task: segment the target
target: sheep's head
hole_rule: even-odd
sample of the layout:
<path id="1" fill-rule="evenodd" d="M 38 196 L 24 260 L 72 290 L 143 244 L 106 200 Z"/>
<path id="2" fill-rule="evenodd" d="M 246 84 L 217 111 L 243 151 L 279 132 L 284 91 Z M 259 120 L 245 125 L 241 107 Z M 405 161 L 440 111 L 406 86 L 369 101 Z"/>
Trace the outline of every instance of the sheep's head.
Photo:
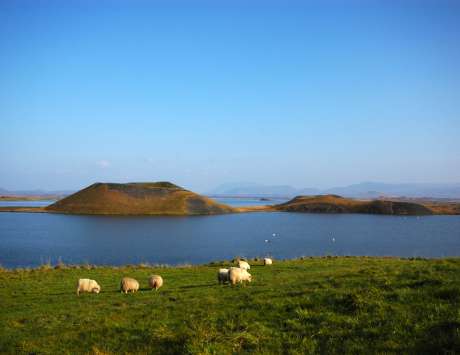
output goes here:
<path id="1" fill-rule="evenodd" d="M 92 292 L 98 294 L 99 293 L 101 288 L 99 287 L 101 286 L 96 286 L 98 287 L 94 287 L 92 290 Z"/>
<path id="2" fill-rule="evenodd" d="M 247 278 L 248 282 L 252 282 L 252 275 L 248 273 L 247 274 Z"/>

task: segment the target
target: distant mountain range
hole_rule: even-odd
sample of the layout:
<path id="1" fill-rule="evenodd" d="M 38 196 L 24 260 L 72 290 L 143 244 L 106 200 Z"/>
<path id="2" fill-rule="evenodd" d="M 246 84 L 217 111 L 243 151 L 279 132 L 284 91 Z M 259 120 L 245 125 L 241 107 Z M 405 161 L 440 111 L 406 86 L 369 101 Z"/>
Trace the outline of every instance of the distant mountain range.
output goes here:
<path id="1" fill-rule="evenodd" d="M 291 186 L 287 185 L 265 185 L 253 183 L 229 183 L 221 185 L 215 189 L 207 193 L 211 195 L 213 194 L 220 195 L 218 194 L 240 196 L 246 195 L 265 196 L 279 196 L 286 197 L 295 196 L 301 194 L 315 194 L 320 191 L 317 189 L 297 189 Z"/>
<path id="2" fill-rule="evenodd" d="M 206 195 L 241 196 L 276 197 L 284 197 L 289 198 L 301 195 L 324 195 L 333 194 L 346 197 L 365 198 L 392 197 L 404 197 L 417 198 L 426 197 L 435 198 L 460 199 L 460 183 L 415 183 L 393 184 L 374 182 L 363 182 L 341 187 L 335 187 L 327 189 L 309 188 L 296 188 L 289 185 L 266 185 L 250 182 L 224 183 L 213 190 L 205 192 Z M 17 190 L 13 191 L 0 188 L 0 196 L 65 196 L 76 192 L 71 190 L 56 190 L 52 191 L 42 190 Z"/>
<path id="3" fill-rule="evenodd" d="M 460 183 L 415 183 L 391 184 L 376 182 L 364 182 L 341 187 L 336 187 L 327 189 L 307 188 L 297 188 L 287 185 L 265 185 L 254 183 L 230 183 L 221 185 L 205 194 L 210 195 L 249 196 L 286 197 L 292 197 L 302 195 L 320 195 L 333 194 L 346 197 L 367 198 L 375 198 L 383 196 L 390 197 L 409 197 L 418 198 L 422 197 L 441 198 L 460 198 Z"/>

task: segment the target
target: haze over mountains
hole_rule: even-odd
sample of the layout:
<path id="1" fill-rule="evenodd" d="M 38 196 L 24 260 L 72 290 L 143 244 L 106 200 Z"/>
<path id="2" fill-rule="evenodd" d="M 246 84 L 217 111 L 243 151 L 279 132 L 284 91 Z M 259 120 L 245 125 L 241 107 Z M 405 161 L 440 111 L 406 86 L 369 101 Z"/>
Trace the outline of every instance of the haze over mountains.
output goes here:
<path id="1" fill-rule="evenodd" d="M 289 198 L 301 195 L 322 195 L 333 194 L 346 197 L 365 198 L 376 198 L 381 196 L 394 197 L 411 197 L 418 198 L 422 197 L 441 198 L 449 198 L 456 199 L 460 198 L 460 183 L 415 183 L 393 184 L 374 182 L 363 182 L 346 186 L 325 189 L 311 188 L 298 188 L 288 185 L 267 185 L 250 182 L 236 182 L 234 183 L 227 183 L 220 185 L 214 189 L 204 192 L 205 195 L 258 196 L 277 197 L 285 197 Z M 60 190 L 50 191 L 38 189 L 32 190 L 17 190 L 13 191 L 0 188 L 0 195 L 8 196 L 17 195 L 42 196 L 64 196 L 76 192 L 71 190 Z"/>
<path id="2" fill-rule="evenodd" d="M 307 188 L 297 188 L 287 185 L 267 185 L 252 183 L 240 182 L 242 183 L 230 183 L 221 185 L 206 193 L 209 195 L 222 195 L 243 196 L 254 195 L 258 196 L 287 197 L 292 197 L 302 195 L 309 195 L 332 194 L 348 197 L 365 198 L 375 198 L 380 196 L 399 197 L 421 197 L 444 198 L 460 198 L 460 183 L 415 183 L 393 184 L 374 182 L 364 182 L 341 187 L 335 187 L 327 189 Z"/>

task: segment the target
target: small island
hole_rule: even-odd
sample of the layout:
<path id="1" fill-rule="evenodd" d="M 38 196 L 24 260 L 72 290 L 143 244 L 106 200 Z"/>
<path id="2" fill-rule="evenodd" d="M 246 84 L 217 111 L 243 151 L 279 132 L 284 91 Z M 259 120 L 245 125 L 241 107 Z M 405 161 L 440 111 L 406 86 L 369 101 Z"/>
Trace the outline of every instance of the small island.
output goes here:
<path id="1" fill-rule="evenodd" d="M 150 182 L 146 183 L 128 183 L 124 184 L 112 183 L 95 183 L 43 209 L 48 212 L 75 214 L 122 215 L 205 215 L 229 213 L 234 212 L 233 208 L 187 190 L 169 182 Z"/>

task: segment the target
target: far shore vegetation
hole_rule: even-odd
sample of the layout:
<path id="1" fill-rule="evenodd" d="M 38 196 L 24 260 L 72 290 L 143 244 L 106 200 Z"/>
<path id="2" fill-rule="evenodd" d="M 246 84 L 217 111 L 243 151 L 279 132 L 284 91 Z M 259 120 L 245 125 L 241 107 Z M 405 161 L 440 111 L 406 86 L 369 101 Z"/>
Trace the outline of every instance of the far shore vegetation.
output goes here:
<path id="1" fill-rule="evenodd" d="M 61 199 L 64 196 L 56 195 L 39 195 L 41 196 L 35 195 L 0 195 L 0 201 L 49 201 L 47 200 L 53 201 Z"/>

